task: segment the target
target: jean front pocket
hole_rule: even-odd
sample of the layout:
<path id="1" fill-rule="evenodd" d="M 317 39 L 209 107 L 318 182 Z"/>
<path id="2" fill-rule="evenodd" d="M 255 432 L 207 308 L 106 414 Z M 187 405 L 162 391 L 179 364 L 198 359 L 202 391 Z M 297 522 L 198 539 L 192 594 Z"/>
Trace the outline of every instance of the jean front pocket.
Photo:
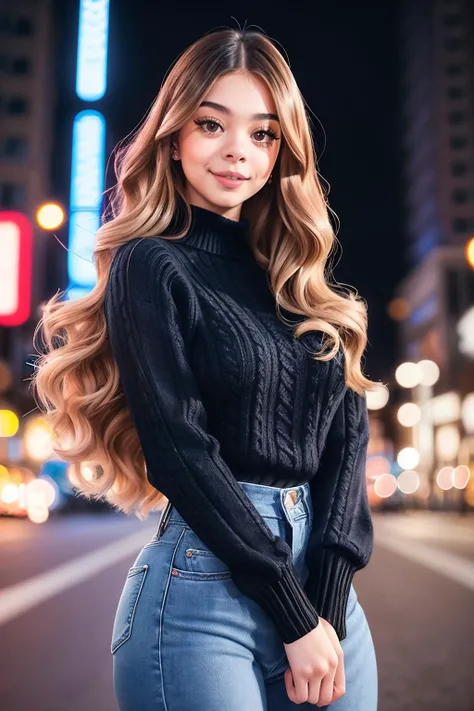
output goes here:
<path id="1" fill-rule="evenodd" d="M 130 568 L 121 594 L 116 612 L 112 634 L 111 653 L 114 654 L 118 648 L 130 638 L 137 606 L 144 582 L 148 569 L 148 565 L 143 565 Z"/>

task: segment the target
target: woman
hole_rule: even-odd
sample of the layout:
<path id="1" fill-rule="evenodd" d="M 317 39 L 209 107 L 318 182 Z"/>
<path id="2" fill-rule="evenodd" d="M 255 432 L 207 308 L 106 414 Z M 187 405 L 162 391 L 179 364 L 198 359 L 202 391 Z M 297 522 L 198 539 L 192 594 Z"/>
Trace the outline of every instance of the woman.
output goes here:
<path id="1" fill-rule="evenodd" d="M 38 366 L 35 385 L 58 439 L 57 452 L 73 464 L 80 491 L 142 518 L 165 503 L 157 532 L 143 548 L 128 573 L 116 613 L 112 642 L 115 690 L 120 710 L 282 711 L 304 703 L 346 711 L 375 711 L 377 703 L 377 670 L 371 634 L 352 583 L 355 572 L 367 565 L 372 552 L 373 530 L 364 481 L 368 423 L 365 391 L 374 386 L 360 371 L 368 327 L 364 301 L 329 280 L 328 260 L 335 242 L 326 200 L 319 181 L 307 115 L 292 72 L 272 42 L 260 32 L 224 29 L 206 35 L 181 54 L 166 79 L 144 123 L 116 163 L 118 182 L 111 204 L 111 219 L 98 229 L 94 251 L 98 279 L 90 294 L 74 301 L 49 300 L 42 321 L 47 349 Z"/>

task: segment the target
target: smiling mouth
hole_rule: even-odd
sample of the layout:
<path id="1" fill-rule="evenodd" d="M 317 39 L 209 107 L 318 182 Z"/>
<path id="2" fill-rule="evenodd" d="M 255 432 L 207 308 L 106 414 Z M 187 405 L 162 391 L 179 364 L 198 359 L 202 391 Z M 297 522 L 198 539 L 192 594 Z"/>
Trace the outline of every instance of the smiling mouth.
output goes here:
<path id="1" fill-rule="evenodd" d="M 211 173 L 217 177 L 224 178 L 230 180 L 238 181 L 242 181 L 242 182 L 247 180 L 250 178 L 241 178 L 234 176 L 230 176 L 217 174 L 210 171 Z"/>

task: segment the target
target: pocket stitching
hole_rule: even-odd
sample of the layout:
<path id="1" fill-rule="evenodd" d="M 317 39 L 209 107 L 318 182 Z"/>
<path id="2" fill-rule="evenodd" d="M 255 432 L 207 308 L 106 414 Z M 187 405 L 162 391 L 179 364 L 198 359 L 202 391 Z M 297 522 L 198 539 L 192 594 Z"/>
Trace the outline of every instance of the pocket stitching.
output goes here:
<path id="1" fill-rule="evenodd" d="M 135 599 L 129 622 L 127 623 L 126 630 L 116 641 L 112 641 L 111 648 L 111 654 L 113 655 L 122 644 L 123 644 L 131 637 L 133 624 L 136 609 L 138 602 L 148 570 L 149 566 L 146 564 L 142 566 L 130 568 L 126 579 L 127 580 L 143 572 L 143 574 Z"/>
<path id="2" fill-rule="evenodd" d="M 178 575 L 173 577 L 181 577 L 182 579 L 195 580 L 224 580 L 232 578 L 232 573 L 230 570 L 226 571 L 212 571 L 208 572 L 194 571 L 183 570 L 173 565 L 173 570 L 177 571 Z"/>
<path id="3" fill-rule="evenodd" d="M 218 558 L 217 557 L 212 551 L 208 550 L 199 549 L 193 548 L 187 548 L 185 552 L 190 551 L 194 554 L 212 557 Z"/>

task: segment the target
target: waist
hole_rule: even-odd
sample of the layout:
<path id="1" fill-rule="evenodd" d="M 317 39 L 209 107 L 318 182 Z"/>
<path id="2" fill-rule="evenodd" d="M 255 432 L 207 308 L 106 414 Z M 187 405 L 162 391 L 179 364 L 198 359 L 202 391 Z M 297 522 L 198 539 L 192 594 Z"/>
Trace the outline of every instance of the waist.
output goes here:
<path id="1" fill-rule="evenodd" d="M 309 481 L 296 486 L 284 487 L 277 487 L 247 482 L 236 481 L 249 498 L 256 509 L 262 517 L 267 518 L 294 520 L 304 517 L 312 518 L 312 506 Z M 170 501 L 163 511 L 163 516 L 167 516 L 168 521 L 183 525 L 187 524 Z"/>

